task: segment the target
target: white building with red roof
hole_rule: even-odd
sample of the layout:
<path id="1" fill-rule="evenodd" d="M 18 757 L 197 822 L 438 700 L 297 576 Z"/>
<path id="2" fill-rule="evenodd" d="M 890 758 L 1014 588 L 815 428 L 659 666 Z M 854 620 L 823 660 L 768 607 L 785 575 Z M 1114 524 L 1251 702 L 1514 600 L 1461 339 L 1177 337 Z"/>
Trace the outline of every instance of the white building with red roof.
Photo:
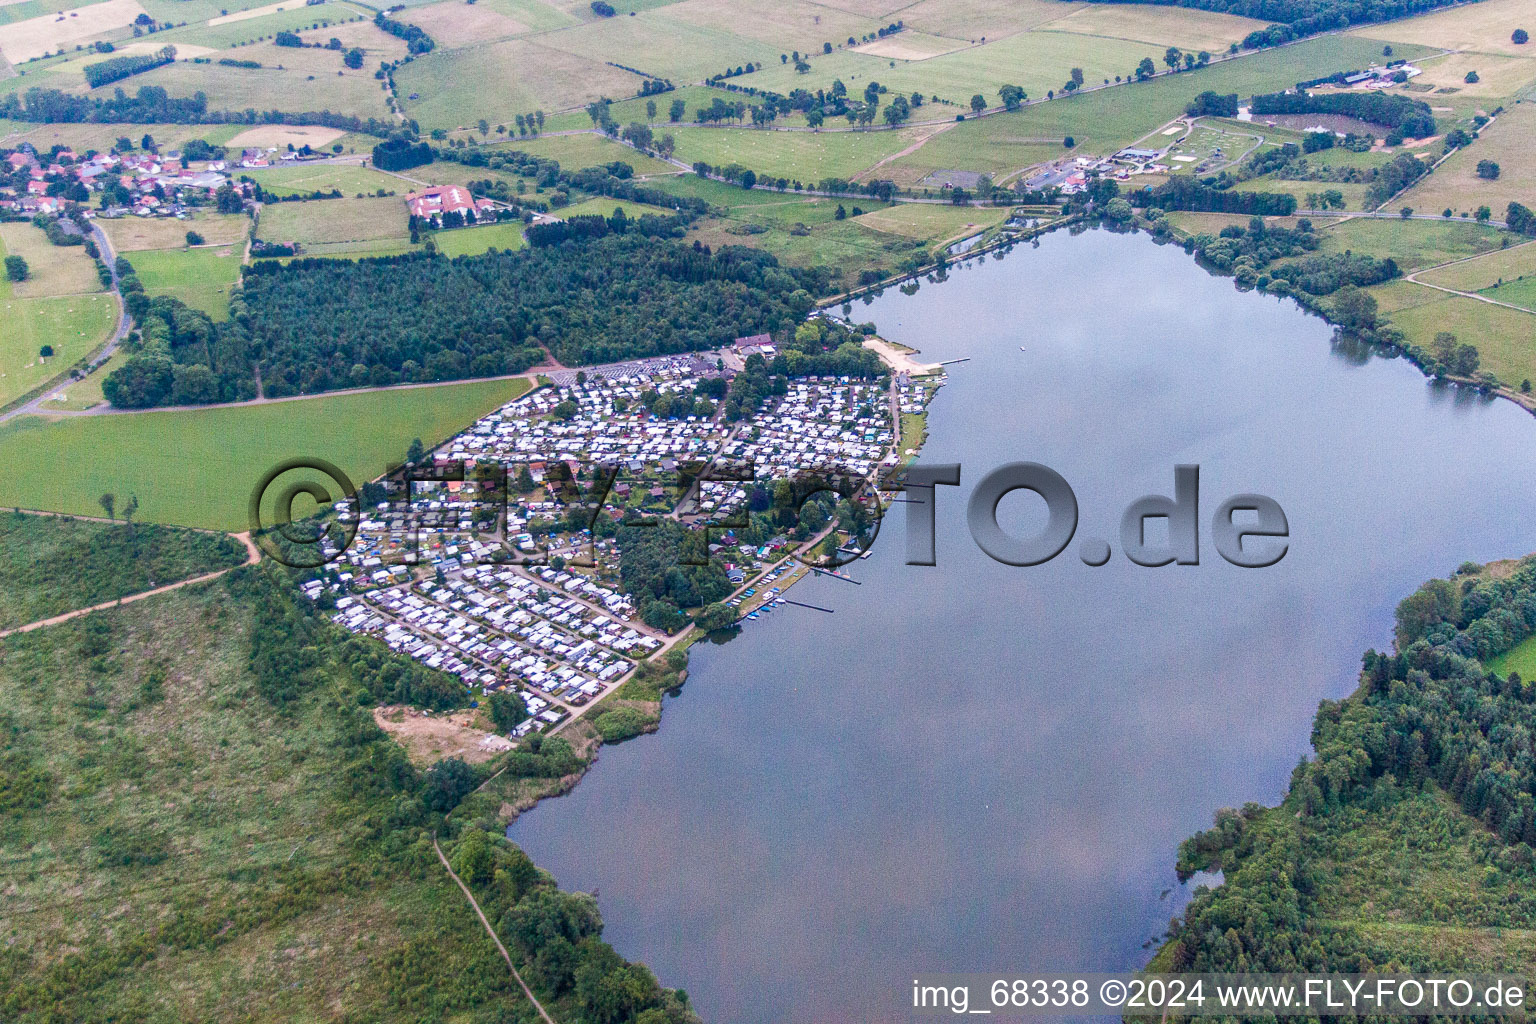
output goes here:
<path id="1" fill-rule="evenodd" d="M 477 199 L 466 189 L 456 184 L 429 188 L 407 194 L 406 200 L 410 214 L 425 219 L 439 218 L 445 214 L 457 212 L 469 219 L 478 219 L 478 212 L 492 208 L 492 201 L 485 199 Z"/>

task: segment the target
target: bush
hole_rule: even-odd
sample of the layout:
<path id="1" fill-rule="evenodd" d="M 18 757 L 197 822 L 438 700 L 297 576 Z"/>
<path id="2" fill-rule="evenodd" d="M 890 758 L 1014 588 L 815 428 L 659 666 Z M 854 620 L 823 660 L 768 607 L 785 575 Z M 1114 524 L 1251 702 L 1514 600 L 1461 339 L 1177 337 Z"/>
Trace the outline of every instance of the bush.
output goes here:
<path id="1" fill-rule="evenodd" d="M 13 282 L 21 282 L 28 279 L 30 272 L 29 266 L 24 258 L 18 255 L 9 255 L 5 257 L 6 278 Z"/>
<path id="2" fill-rule="evenodd" d="M 638 736 L 646 730 L 650 721 L 633 708 L 619 707 L 602 713 L 596 716 L 593 723 L 601 735 L 605 743 L 615 744 Z"/>

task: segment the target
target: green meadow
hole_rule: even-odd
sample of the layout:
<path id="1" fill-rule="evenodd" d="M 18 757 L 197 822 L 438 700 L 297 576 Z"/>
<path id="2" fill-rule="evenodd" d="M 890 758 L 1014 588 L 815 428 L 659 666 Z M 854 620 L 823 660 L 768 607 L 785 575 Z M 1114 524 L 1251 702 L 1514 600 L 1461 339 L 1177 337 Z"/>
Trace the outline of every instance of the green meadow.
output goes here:
<path id="1" fill-rule="evenodd" d="M 105 492 L 140 498 L 139 519 L 170 524 L 237 531 L 248 528 L 247 505 L 252 490 L 269 469 L 288 458 L 313 457 L 333 462 L 357 484 L 377 476 L 402 459 L 413 438 L 436 443 L 528 389 L 526 380 L 501 380 L 325 396 L 222 409 L 136 413 L 60 418 L 22 417 L 0 426 L 0 462 L 9 470 L 0 477 L 0 505 L 87 515 L 100 514 L 98 499 Z"/>

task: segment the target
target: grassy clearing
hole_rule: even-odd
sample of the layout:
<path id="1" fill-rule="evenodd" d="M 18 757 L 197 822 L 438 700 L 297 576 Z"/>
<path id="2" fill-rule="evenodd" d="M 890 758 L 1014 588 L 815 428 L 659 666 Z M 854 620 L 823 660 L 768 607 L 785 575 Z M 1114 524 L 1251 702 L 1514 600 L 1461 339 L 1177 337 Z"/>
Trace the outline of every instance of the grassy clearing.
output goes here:
<path id="1" fill-rule="evenodd" d="M 460 0 L 443 0 L 438 3 L 433 3 L 411 9 L 408 22 L 418 26 L 432 36 L 438 46 L 449 48 L 459 47 L 521 34 L 531 30 L 531 26 L 490 6 L 466 5 Z"/>
<path id="2" fill-rule="evenodd" d="M 0 630 L 108 601 L 202 573 L 243 564 L 247 556 L 244 546 L 231 537 L 142 524 L 133 527 L 10 512 L 0 513 Z"/>
<path id="3" fill-rule="evenodd" d="M 439 251 L 450 257 L 476 255 L 483 253 L 492 248 L 510 251 L 523 248 L 526 244 L 521 223 L 508 222 L 474 227 L 435 232 L 432 237 Z"/>
<path id="4" fill-rule="evenodd" d="M 868 213 L 858 219 L 859 225 L 872 229 L 926 240 L 935 241 L 968 236 L 1001 223 L 1009 214 L 1004 208 L 975 208 L 905 203 Z"/>
<path id="5" fill-rule="evenodd" d="M 768 174 L 811 182 L 830 176 L 848 178 L 872 167 L 881 160 L 900 151 L 921 137 L 917 130 L 859 132 L 789 133 L 747 128 L 680 128 L 672 132 L 677 144 L 676 157 L 690 164 L 700 160 L 719 167 L 734 162 L 753 169 L 759 174 Z"/>
<path id="6" fill-rule="evenodd" d="M 149 249 L 179 248 L 186 246 L 187 231 L 195 231 L 203 236 L 206 244 L 233 244 L 243 242 L 248 231 L 250 221 L 244 215 L 234 214 L 229 215 L 203 214 L 186 221 L 167 218 L 141 218 L 132 216 L 98 221 L 116 252 L 127 253 Z"/>
<path id="7" fill-rule="evenodd" d="M 1518 672 L 1523 679 L 1536 678 L 1536 637 L 1530 637 L 1510 650 L 1490 660 L 1485 667 L 1490 671 L 1506 677 L 1511 671 Z"/>
<path id="8" fill-rule="evenodd" d="M 227 319 L 231 288 L 239 279 L 243 247 L 227 246 L 223 247 L 203 247 L 181 250 L 150 250 L 134 253 L 130 260 L 148 295 L 170 295 L 218 320 Z"/>
<path id="9" fill-rule="evenodd" d="M 143 134 L 150 133 L 161 147 L 179 149 L 188 139 L 198 138 L 220 145 L 241 129 L 231 125 L 123 124 L 35 124 L 24 122 L 0 121 L 0 139 L 7 148 L 17 147 L 23 141 L 31 143 L 38 151 L 46 151 L 56 144 L 82 152 L 89 149 L 104 151 L 110 149 L 119 137 L 129 137 L 136 147 Z M 7 81 L 21 88 L 29 88 L 33 86 L 63 88 L 62 84 L 47 82 L 30 72 L 25 76 Z"/>
<path id="10" fill-rule="evenodd" d="M 1405 272 L 1497 249 L 1509 238 L 1512 245 L 1520 238 L 1495 228 L 1454 221 L 1431 221 L 1373 218 L 1357 218 L 1318 226 L 1324 252 L 1361 251 L 1394 258 Z"/>
<path id="11" fill-rule="evenodd" d="M 283 196 L 339 189 L 345 196 L 372 195 L 381 189 L 389 193 L 408 191 L 411 185 L 401 179 L 379 171 L 352 165 L 314 164 L 270 168 L 241 170 L 238 174 L 248 177 L 276 195 Z"/>
<path id="12" fill-rule="evenodd" d="M 1530 207 L 1536 198 L 1536 103 L 1526 102 L 1510 106 L 1475 142 L 1454 154 L 1437 170 L 1428 176 L 1396 202 L 1423 212 L 1438 212 L 1447 207 L 1455 212 L 1474 211 L 1478 205 L 1488 204 L 1497 218 L 1502 219 L 1509 202 L 1519 201 Z M 1476 176 L 1476 165 L 1483 160 L 1490 160 L 1500 165 L 1500 176 L 1491 182 Z"/>
<path id="13" fill-rule="evenodd" d="M 107 293 L 32 299 L 0 297 L 0 314 L 7 327 L 0 335 L 0 405 L 8 403 L 49 381 L 86 355 L 109 336 L 117 320 L 118 306 L 116 299 Z M 44 359 L 39 353 L 45 344 L 53 349 L 53 355 Z"/>
<path id="14" fill-rule="evenodd" d="M 27 280 L 9 284 L 9 294 L 19 298 L 35 298 L 99 292 L 102 288 L 95 263 L 85 252 L 83 246 L 56 246 L 50 243 L 42 230 L 29 223 L 8 223 L 0 226 L 0 239 L 5 254 L 19 255 L 27 261 L 29 272 Z"/>
<path id="15" fill-rule="evenodd" d="M 503 964 L 446 874 L 378 855 L 367 818 L 379 801 L 348 782 L 360 778 L 358 739 L 346 738 L 340 689 L 352 680 L 332 645 L 321 655 L 328 684 L 279 711 L 265 697 L 249 666 L 255 622 L 249 590 L 219 582 L 191 587 L 6 640 L 0 678 L 5 765 L 40 782 L 34 798 L 8 810 L 0 827 L 7 891 L 0 924 L 9 936 L 7 996 L 24 1020 L 62 1007 L 81 1020 L 319 1020 L 339 1017 L 385 1022 L 418 1021 L 438 1014 L 428 993 L 451 991 L 454 1020 L 487 1024 L 517 1005 Z M 376 732 L 364 732 L 361 743 L 381 742 Z"/>
<path id="16" fill-rule="evenodd" d="M 225 409 L 111 415 L 50 421 L 26 416 L 0 426 L 0 461 L 10 469 L 0 480 L 0 507 L 20 507 L 87 515 L 97 513 L 100 493 L 138 494 L 141 520 L 228 530 L 247 529 L 246 505 L 252 488 L 270 467 L 285 459 L 305 455 L 331 460 L 358 483 L 381 474 L 417 436 L 430 443 L 446 437 L 527 389 L 525 381 L 490 381 L 330 396 Z"/>
<path id="17" fill-rule="evenodd" d="M 409 236 L 407 207 L 400 198 L 366 198 L 322 200 L 273 204 L 262 209 L 257 237 L 271 242 L 296 242 L 304 244 L 366 242 L 388 239 L 406 240 Z"/>
<path id="18" fill-rule="evenodd" d="M 308 7 L 296 3 L 286 5 L 289 9 L 217 24 L 209 22 L 194 23 L 155 35 L 155 42 L 185 43 L 221 49 L 230 48 L 241 49 L 272 38 L 279 30 L 300 32 L 320 27 L 335 27 L 345 23 L 371 20 L 372 14 L 361 8 L 332 0 L 322 6 Z M 242 57 L 243 53 L 233 53 L 234 57 Z"/>
<path id="19" fill-rule="evenodd" d="M 902 9 L 901 16 L 907 25 L 916 30 L 973 42 L 983 39 L 994 39 L 1046 24 L 1065 17 L 1074 9 L 1053 0 L 1011 0 L 1007 3 L 1000 3 L 995 0 L 922 0 L 917 4 Z"/>

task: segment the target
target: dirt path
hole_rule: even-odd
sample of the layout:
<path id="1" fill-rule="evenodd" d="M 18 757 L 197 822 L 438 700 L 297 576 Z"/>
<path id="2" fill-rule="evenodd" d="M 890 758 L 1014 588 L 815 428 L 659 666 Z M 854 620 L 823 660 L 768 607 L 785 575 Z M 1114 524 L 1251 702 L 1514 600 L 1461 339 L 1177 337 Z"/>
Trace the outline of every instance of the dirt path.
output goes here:
<path id="1" fill-rule="evenodd" d="M 445 869 L 464 894 L 486 931 L 490 936 L 507 965 L 512 975 L 546 1024 L 554 1024 L 553 1020 L 532 992 L 514 965 L 506 948 L 490 924 L 472 893 L 466 885 L 453 870 L 449 862 L 442 852 L 434 833 L 433 838 L 434 850 Z"/>
<path id="2" fill-rule="evenodd" d="M 130 603 L 187 586 L 215 579 L 231 571 L 227 568 L 202 574 L 173 583 L 58 615 L 1 631 L 0 638 L 26 632 L 67 621 L 98 611 Z M 230 535 L 242 542 L 248 552 L 245 565 L 256 564 L 260 559 L 261 551 L 250 538 L 249 532 Z"/>
<path id="3" fill-rule="evenodd" d="M 950 129 L 959 122 L 949 121 L 937 126 L 935 130 L 927 133 L 910 145 L 896 153 L 881 159 L 873 166 L 853 176 L 852 181 L 867 180 L 883 166 L 914 153 L 939 134 Z"/>
<path id="4" fill-rule="evenodd" d="M 1490 298 L 1476 293 L 1462 291 L 1418 280 L 1418 275 L 1449 266 L 1472 261 L 1488 255 L 1510 251 L 1511 250 L 1495 250 L 1449 261 L 1409 273 L 1403 278 L 1409 282 L 1449 294 L 1472 299 L 1535 316 L 1536 311 Z M 1536 245 L 1536 242 L 1524 242 L 1510 248 L 1518 248 L 1528 245 Z"/>

